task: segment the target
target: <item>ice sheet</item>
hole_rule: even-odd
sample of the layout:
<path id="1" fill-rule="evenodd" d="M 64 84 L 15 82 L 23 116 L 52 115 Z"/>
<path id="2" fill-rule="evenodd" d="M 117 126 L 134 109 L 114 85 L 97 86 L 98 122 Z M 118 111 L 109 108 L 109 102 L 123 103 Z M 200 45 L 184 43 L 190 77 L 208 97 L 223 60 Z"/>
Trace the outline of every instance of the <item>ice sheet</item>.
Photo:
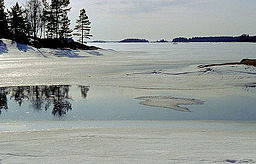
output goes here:
<path id="1" fill-rule="evenodd" d="M 246 84 L 255 82 L 256 72 L 255 68 L 248 66 L 231 66 L 215 67 L 208 69 L 201 69 L 196 66 L 203 64 L 239 61 L 243 58 L 256 58 L 254 51 L 256 46 L 249 44 L 230 44 L 228 47 L 223 44 L 205 44 L 209 46 L 194 44 L 177 45 L 167 44 L 145 45 L 141 46 L 141 51 L 134 50 L 129 46 L 126 47 L 126 51 L 117 51 L 108 49 L 93 51 L 81 51 L 77 50 L 71 51 L 63 50 L 41 49 L 39 50 L 29 46 L 26 51 L 20 50 L 8 40 L 2 40 L 6 45 L 8 52 L 0 55 L 0 59 L 1 65 L 0 70 L 1 86 L 60 84 L 71 85 L 87 85 L 142 88 L 165 88 L 189 90 L 194 89 L 209 89 L 245 86 Z M 244 49 L 243 54 L 238 54 L 240 49 Z M 116 44 L 117 49 L 120 44 Z M 200 46 L 205 48 L 203 51 Z M 209 54 L 206 54 L 207 50 Z"/>
<path id="2" fill-rule="evenodd" d="M 213 67 L 209 69 L 201 69 L 196 66 L 203 64 L 234 62 L 239 61 L 243 58 L 256 58 L 256 45 L 249 43 L 234 43 L 230 44 L 222 43 L 215 44 L 211 43 L 199 44 L 145 44 L 102 44 L 104 50 L 90 51 L 67 51 L 47 49 L 37 49 L 24 45 L 19 45 L 8 40 L 3 40 L 0 51 L 0 87 L 10 86 L 49 85 L 59 84 L 68 85 L 103 86 L 134 88 L 141 90 L 162 90 L 178 92 L 186 97 L 198 99 L 215 99 L 216 103 L 211 106 L 218 104 L 222 97 L 231 95 L 248 96 L 255 98 L 254 84 L 256 79 L 256 71 L 254 67 L 248 66 L 233 66 Z M 256 130 L 245 130 L 247 125 L 234 130 L 206 129 L 191 127 L 172 128 L 168 127 L 111 127 L 70 129 L 71 127 L 62 130 L 34 131 L 28 131 L 27 124 L 13 124 L 9 122 L 1 124 L 7 129 L 21 130 L 17 132 L 0 133 L 0 163 L 12 163 L 16 162 L 23 163 L 256 163 L 255 154 Z M 235 88 L 243 88 L 249 92 L 241 92 Z M 250 115 L 249 113 L 241 112 L 245 115 Z M 243 107 L 246 104 L 237 104 Z M 217 124 L 214 120 L 211 125 Z M 146 95 L 144 93 L 135 97 Z M 223 127 L 229 127 L 228 123 Z M 226 108 L 221 106 L 220 110 Z M 223 118 L 217 114 L 216 117 Z M 234 101 L 231 96 L 230 101 Z"/>

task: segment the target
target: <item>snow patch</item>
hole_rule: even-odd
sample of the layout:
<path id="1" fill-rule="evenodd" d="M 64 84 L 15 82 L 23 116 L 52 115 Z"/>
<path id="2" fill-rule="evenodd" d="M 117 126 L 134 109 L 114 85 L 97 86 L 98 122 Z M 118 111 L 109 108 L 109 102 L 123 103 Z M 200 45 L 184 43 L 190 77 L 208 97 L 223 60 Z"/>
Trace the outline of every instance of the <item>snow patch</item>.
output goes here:
<path id="1" fill-rule="evenodd" d="M 160 107 L 167 108 L 179 111 L 186 112 L 191 112 L 188 108 L 184 107 L 180 107 L 180 105 L 199 105 L 204 103 L 204 102 L 199 100 L 186 98 L 177 98 L 165 96 L 143 96 L 145 97 L 141 97 L 135 98 L 139 100 L 145 100 L 139 104 L 143 105 L 155 107 Z"/>

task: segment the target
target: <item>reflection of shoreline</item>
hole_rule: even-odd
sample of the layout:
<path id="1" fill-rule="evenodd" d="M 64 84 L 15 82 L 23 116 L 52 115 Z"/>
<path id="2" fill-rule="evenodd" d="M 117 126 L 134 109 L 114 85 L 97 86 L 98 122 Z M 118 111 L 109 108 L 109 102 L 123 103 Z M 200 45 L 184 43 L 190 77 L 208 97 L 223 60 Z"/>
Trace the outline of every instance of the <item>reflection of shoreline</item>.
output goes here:
<path id="1" fill-rule="evenodd" d="M 4 110 L 8 111 L 8 97 L 10 101 L 11 100 L 15 101 L 20 106 L 25 102 L 29 101 L 34 109 L 38 111 L 44 110 L 47 111 L 53 104 L 52 114 L 55 116 L 60 117 L 64 115 L 70 110 L 72 110 L 72 104 L 70 103 L 71 97 L 69 96 L 69 92 L 70 86 L 68 85 L 55 85 L 49 86 L 43 85 L 41 86 L 28 86 L 6 87 L 1 87 L 0 90 L 0 115 L 3 109 Z M 81 90 L 81 97 L 85 99 L 87 96 L 87 92 L 89 91 L 89 87 L 87 86 L 79 86 Z"/>

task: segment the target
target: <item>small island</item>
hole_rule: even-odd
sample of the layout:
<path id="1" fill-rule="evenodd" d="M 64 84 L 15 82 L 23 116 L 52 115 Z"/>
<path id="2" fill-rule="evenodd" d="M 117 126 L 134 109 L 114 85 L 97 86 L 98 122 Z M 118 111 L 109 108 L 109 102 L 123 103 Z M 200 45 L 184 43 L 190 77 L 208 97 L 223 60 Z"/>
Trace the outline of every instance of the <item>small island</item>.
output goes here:
<path id="1" fill-rule="evenodd" d="M 89 42 L 91 43 L 106 43 L 106 41 L 98 40 L 94 41 Z"/>
<path id="2" fill-rule="evenodd" d="M 155 42 L 160 43 L 167 43 L 168 41 L 164 39 L 160 39 L 162 40 L 158 40 Z"/>
<path id="3" fill-rule="evenodd" d="M 125 40 L 121 40 L 120 43 L 128 43 L 137 42 L 141 42 L 148 43 L 149 41 L 145 39 L 123 39 Z"/>

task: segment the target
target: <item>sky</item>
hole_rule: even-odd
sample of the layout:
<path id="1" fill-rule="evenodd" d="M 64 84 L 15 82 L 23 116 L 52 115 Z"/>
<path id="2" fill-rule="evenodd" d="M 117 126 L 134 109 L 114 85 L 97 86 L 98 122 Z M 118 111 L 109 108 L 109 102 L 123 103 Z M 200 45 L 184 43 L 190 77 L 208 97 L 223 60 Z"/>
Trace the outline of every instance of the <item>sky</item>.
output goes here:
<path id="1" fill-rule="evenodd" d="M 85 8 L 91 22 L 91 32 L 93 36 L 92 40 L 119 40 L 127 38 L 144 38 L 150 40 L 157 40 L 162 39 L 171 40 L 176 37 L 211 36 L 225 36 L 247 34 L 256 35 L 256 22 L 255 18 L 256 12 L 256 0 L 71 0 L 70 8 L 71 6 L 70 18 L 72 21 L 72 27 L 74 27 L 80 9 Z M 13 0 L 5 0 L 6 8 L 11 6 L 17 1 Z M 26 0 L 18 0 L 19 4 L 24 4 Z"/>

